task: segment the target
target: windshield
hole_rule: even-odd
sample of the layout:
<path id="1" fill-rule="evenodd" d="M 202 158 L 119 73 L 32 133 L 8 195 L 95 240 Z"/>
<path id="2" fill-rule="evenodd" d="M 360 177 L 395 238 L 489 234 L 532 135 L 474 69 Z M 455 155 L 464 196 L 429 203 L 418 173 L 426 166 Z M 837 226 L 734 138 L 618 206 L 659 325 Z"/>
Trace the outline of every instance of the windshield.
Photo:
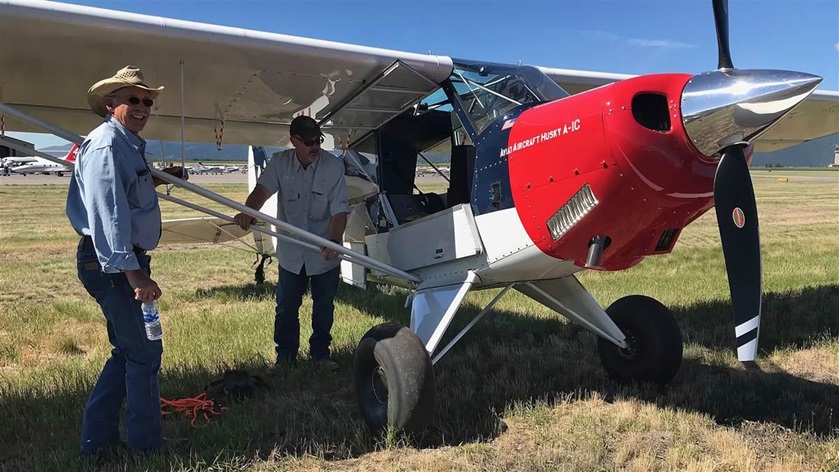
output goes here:
<path id="1" fill-rule="evenodd" d="M 547 102 L 566 97 L 567 93 L 540 70 L 531 66 L 515 66 L 475 64 L 463 61 L 456 61 L 454 71 L 449 78 L 462 102 L 465 110 L 478 133 L 496 118 L 521 105 Z"/>

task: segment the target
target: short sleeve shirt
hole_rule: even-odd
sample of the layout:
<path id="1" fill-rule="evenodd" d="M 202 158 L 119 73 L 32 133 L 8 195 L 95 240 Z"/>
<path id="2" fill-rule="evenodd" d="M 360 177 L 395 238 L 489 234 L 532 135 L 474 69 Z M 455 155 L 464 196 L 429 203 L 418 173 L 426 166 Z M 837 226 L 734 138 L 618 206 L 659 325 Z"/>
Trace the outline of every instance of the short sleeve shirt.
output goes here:
<path id="1" fill-rule="evenodd" d="M 324 238 L 329 239 L 329 229 L 332 216 L 348 211 L 347 196 L 343 161 L 331 153 L 321 149 L 320 156 L 305 169 L 300 163 L 293 148 L 275 153 L 257 182 L 272 193 L 277 193 L 277 218 L 290 224 Z M 307 275 L 317 275 L 335 268 L 341 261 L 337 258 L 327 261 L 321 252 L 307 249 L 297 245 L 278 241 L 277 254 L 281 266 L 288 271 L 299 274 L 305 264 Z"/>

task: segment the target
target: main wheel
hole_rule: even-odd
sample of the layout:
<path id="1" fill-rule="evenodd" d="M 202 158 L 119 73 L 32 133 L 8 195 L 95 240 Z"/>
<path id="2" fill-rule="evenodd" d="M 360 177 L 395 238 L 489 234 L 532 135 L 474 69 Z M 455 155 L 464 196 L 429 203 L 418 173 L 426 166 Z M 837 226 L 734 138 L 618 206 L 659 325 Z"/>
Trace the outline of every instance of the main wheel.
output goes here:
<path id="1" fill-rule="evenodd" d="M 621 348 L 603 338 L 598 338 L 598 349 L 602 364 L 609 375 L 619 382 L 645 381 L 666 384 L 674 377 L 681 363 L 683 352 L 683 342 L 680 329 L 673 315 L 663 304 L 652 298 L 639 295 L 635 295 L 619 299 L 607 308 L 606 312 L 625 335 L 628 344 L 628 348 Z"/>
<path id="2" fill-rule="evenodd" d="M 359 343 L 354 362 L 354 381 L 359 408 L 367 426 L 375 433 L 390 427 L 409 433 L 417 433 L 423 430 L 434 415 L 435 403 L 435 378 L 430 358 L 424 346 L 415 333 L 406 327 L 392 323 L 384 323 L 369 330 Z"/>

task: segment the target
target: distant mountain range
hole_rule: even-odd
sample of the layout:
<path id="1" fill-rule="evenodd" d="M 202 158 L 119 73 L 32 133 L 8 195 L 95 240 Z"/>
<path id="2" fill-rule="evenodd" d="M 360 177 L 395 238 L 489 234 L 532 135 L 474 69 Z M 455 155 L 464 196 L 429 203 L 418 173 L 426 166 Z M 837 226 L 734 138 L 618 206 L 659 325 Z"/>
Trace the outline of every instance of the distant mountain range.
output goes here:
<path id="1" fill-rule="evenodd" d="M 839 144 L 839 132 L 819 139 L 781 150 L 772 152 L 756 153 L 753 159 L 752 166 L 760 167 L 771 166 L 804 167 L 824 167 L 834 162 L 834 147 Z M 192 161 L 247 161 L 248 145 L 225 145 L 219 151 L 214 144 L 206 143 L 186 143 L 184 149 L 185 159 Z M 154 161 L 179 161 L 181 157 L 181 142 L 169 142 L 149 141 L 147 145 L 147 156 Z M 70 150 L 70 144 L 65 145 L 48 147 L 39 150 L 52 155 L 64 155 Z M 424 156 L 435 164 L 449 162 L 448 155 L 441 153 L 428 153 Z M 271 154 L 280 148 L 269 148 Z"/>
<path id="2" fill-rule="evenodd" d="M 751 166 L 779 166 L 777 165 L 792 167 L 824 167 L 834 162 L 834 150 L 836 145 L 839 145 L 839 133 L 831 135 L 788 148 L 773 152 L 755 153 Z"/>
<path id="3" fill-rule="evenodd" d="M 214 143 L 184 143 L 184 155 L 186 160 L 195 161 L 247 161 L 248 145 L 225 145 L 219 151 Z M 181 157 L 181 143 L 169 141 L 148 141 L 146 147 L 146 154 L 150 161 L 179 161 Z M 53 155 L 64 155 L 70 150 L 71 144 L 52 146 L 38 150 Z"/>

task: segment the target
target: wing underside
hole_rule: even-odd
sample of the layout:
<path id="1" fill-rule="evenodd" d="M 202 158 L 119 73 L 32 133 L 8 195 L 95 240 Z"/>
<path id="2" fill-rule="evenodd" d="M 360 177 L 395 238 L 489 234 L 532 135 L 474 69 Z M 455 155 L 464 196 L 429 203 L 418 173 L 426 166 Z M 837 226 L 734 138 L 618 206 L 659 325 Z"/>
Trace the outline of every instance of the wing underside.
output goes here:
<path id="1" fill-rule="evenodd" d="M 448 57 L 416 54 L 359 46 L 49 2 L 2 0 L 0 4 L 0 29 L 6 38 L 18 38 L 14 47 L 0 47 L 0 101 L 47 122 L 79 134 L 89 132 L 100 120 L 88 108 L 85 94 L 90 85 L 130 63 L 141 67 L 149 84 L 166 86 L 152 112 L 155 117 L 144 131 L 146 139 L 181 140 L 181 109 L 185 116 L 185 141 L 277 145 L 287 144 L 287 125 L 297 113 L 320 117 L 333 114 L 333 135 L 340 136 L 374 128 L 437 88 L 437 84 L 449 76 L 453 65 Z M 41 131 L 22 123 L 6 118 L 6 130 Z M 375 87 L 364 87 L 375 80 Z M 352 97 L 356 103 L 346 103 Z"/>
<path id="2" fill-rule="evenodd" d="M 152 110 L 154 117 L 144 131 L 144 138 L 223 144 L 288 145 L 288 125 L 293 117 L 303 113 L 320 120 L 335 147 L 359 140 L 434 92 L 454 70 L 451 57 L 418 54 L 234 28 L 37 0 L 0 0 L 0 28 L 5 38 L 14 38 L 14 47 L 0 47 L 0 101 L 20 111 L 77 134 L 85 134 L 100 121 L 88 108 L 85 94 L 89 86 L 129 63 L 141 67 L 149 84 L 166 86 Z M 839 92 L 816 92 L 756 143 L 759 151 L 772 151 L 839 131 Z M 572 95 L 632 76 L 623 74 L 539 67 L 548 76 Z M 3 128 L 7 131 L 42 131 L 6 115 Z"/>

